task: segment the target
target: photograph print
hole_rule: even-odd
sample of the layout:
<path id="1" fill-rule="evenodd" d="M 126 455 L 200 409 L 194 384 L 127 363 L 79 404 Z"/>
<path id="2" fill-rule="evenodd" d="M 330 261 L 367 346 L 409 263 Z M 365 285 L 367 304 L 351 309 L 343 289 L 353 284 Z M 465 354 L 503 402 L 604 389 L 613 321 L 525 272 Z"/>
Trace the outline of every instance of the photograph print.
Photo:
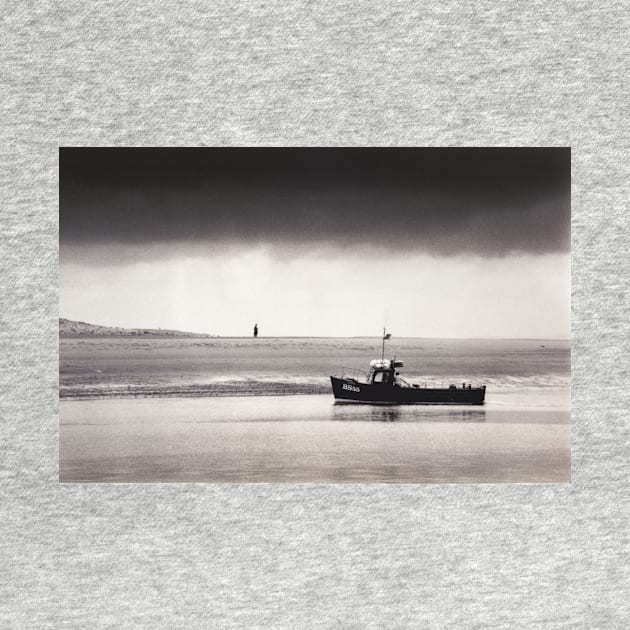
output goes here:
<path id="1" fill-rule="evenodd" d="M 62 147 L 59 154 L 60 284 L 59 327 L 59 478 L 61 482 L 354 483 L 567 483 L 571 474 L 570 367 L 571 149 L 567 148 L 109 148 Z"/>

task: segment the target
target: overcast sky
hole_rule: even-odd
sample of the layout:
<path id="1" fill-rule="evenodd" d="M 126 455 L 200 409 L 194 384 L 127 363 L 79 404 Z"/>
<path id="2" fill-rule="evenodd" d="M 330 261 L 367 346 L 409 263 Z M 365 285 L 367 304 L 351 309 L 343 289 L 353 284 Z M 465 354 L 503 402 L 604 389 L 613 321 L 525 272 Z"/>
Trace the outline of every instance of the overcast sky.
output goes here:
<path id="1" fill-rule="evenodd" d="M 172 328 L 228 335 L 248 335 L 257 321 L 262 335 L 376 335 L 385 322 L 396 336 L 569 338 L 570 324 L 570 150 L 562 149 L 63 149 L 60 154 L 60 316 L 105 325 Z"/>

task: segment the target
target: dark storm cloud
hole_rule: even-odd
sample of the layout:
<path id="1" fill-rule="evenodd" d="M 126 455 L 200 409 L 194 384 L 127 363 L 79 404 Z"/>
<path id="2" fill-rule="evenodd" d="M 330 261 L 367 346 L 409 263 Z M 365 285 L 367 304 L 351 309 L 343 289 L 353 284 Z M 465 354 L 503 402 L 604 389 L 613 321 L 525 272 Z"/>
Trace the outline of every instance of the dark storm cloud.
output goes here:
<path id="1" fill-rule="evenodd" d="M 570 149 L 560 148 L 514 149 L 311 148 L 235 149 L 125 149 L 65 148 L 60 151 L 60 237 L 62 246 L 183 244 L 272 243 L 298 246 L 321 243 L 335 247 L 380 245 L 392 249 L 410 249 L 448 255 L 468 253 L 490 256 L 516 251 L 534 253 L 568 251 L 570 244 Z"/>

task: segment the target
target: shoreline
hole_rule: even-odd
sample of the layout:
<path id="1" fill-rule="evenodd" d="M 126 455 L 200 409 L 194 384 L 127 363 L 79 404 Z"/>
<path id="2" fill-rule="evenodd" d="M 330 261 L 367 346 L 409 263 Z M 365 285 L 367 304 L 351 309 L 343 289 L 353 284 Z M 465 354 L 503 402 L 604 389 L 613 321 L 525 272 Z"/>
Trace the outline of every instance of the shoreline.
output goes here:
<path id="1" fill-rule="evenodd" d="M 329 384 L 323 385 L 304 383 L 291 383 L 262 381 L 256 382 L 238 381 L 206 384 L 170 385 L 140 385 L 99 387 L 81 386 L 62 386 L 59 390 L 59 400 L 104 400 L 109 399 L 162 398 L 166 399 L 204 397 L 210 398 L 221 397 L 247 396 L 251 397 L 260 396 L 317 395 L 333 392 Z"/>
<path id="2" fill-rule="evenodd" d="M 92 339 L 104 340 L 115 339 L 166 339 L 171 340 L 175 339 L 190 340 L 200 339 L 209 340 L 251 340 L 255 342 L 270 340 L 290 340 L 294 339 L 303 340 L 311 339 L 316 340 L 328 339 L 333 340 L 364 340 L 377 343 L 381 341 L 381 337 L 360 335 L 346 336 L 296 335 L 260 335 L 255 338 L 251 335 L 217 335 L 201 333 L 177 333 L 173 334 L 165 333 L 158 334 L 154 333 L 79 333 L 75 334 L 69 333 L 59 333 L 59 340 Z M 431 337 L 398 335 L 394 340 L 445 341 L 484 341 L 495 342 L 499 341 L 532 342 L 549 342 L 572 343 L 570 338 L 549 337 L 533 338 L 491 337 Z"/>

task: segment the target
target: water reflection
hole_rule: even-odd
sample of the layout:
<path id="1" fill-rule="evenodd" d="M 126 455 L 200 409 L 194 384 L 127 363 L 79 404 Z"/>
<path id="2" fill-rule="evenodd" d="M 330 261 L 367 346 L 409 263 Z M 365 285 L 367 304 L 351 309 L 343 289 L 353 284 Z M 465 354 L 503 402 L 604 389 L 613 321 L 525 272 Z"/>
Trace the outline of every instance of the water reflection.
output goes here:
<path id="1" fill-rule="evenodd" d="M 360 405 L 335 402 L 332 406 L 331 417 L 332 421 L 365 421 L 388 422 L 476 422 L 481 423 L 486 421 L 486 411 L 484 407 L 454 406 L 447 406 L 431 405 L 427 406 L 411 405 Z"/>

